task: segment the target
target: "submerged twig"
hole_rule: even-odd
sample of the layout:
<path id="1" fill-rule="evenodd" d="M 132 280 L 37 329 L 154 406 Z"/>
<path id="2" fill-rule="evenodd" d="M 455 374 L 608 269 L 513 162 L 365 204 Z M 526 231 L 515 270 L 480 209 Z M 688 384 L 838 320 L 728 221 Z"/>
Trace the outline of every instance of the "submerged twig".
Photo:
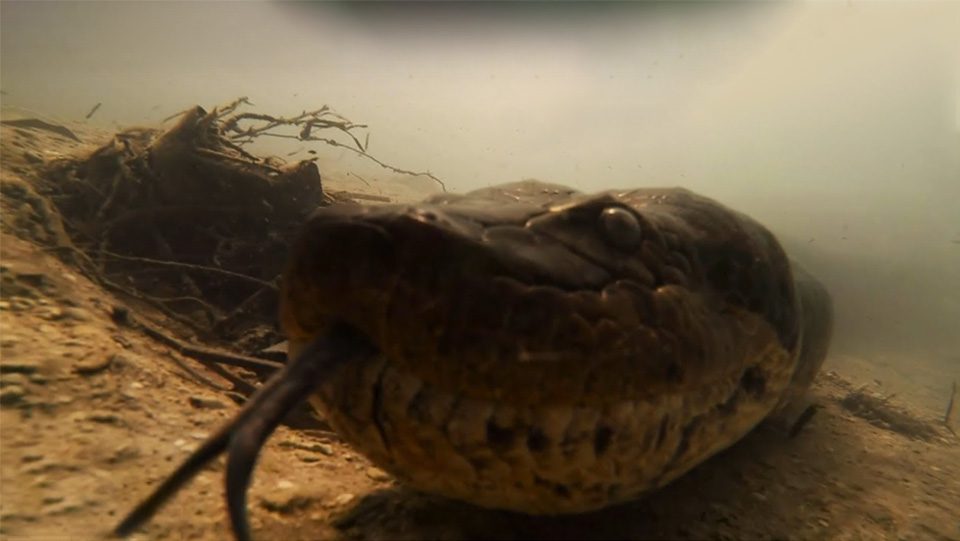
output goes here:
<path id="1" fill-rule="evenodd" d="M 214 111 L 226 140 L 240 145 L 251 142 L 256 138 L 261 136 L 319 142 L 338 148 L 346 149 L 395 173 L 413 176 L 424 176 L 439 184 L 442 190 L 446 191 L 445 183 L 430 172 L 420 172 L 399 168 L 383 162 L 368 153 L 369 132 L 365 132 L 362 143 L 355 130 L 369 128 L 364 124 L 357 124 L 336 113 L 325 105 L 315 110 L 302 112 L 298 115 L 290 117 L 280 117 L 264 114 L 247 112 L 232 114 L 241 104 L 250 104 L 245 98 L 240 98 L 227 106 Z M 346 144 L 331 138 L 318 136 L 317 132 L 322 130 L 333 130 L 350 138 L 353 144 Z M 290 127 L 299 129 L 296 135 L 276 132 L 277 128 Z M 253 125 L 240 126 L 247 121 Z"/>
<path id="2" fill-rule="evenodd" d="M 217 274 L 234 278 L 256 284 L 257 285 L 277 291 L 278 289 L 277 285 L 254 277 L 219 268 L 180 262 L 154 259 L 142 257 L 122 255 L 107 251 L 102 251 L 103 255 L 115 259 L 145 263 L 152 265 L 165 266 L 188 270 Z"/>
<path id="3" fill-rule="evenodd" d="M 265 370 L 271 373 L 282 367 L 283 363 L 276 362 L 240 354 L 225 352 L 220 350 L 192 345 L 176 338 L 156 327 L 144 321 L 138 319 L 131 322 L 131 326 L 139 328 L 150 337 L 172 348 L 181 354 L 199 361 L 205 364 L 212 363 L 224 364 L 254 370 Z"/>
<path id="4" fill-rule="evenodd" d="M 168 116 L 161 120 L 161 123 L 164 123 L 176 118 L 180 117 L 192 109 L 193 108 L 186 108 L 188 109 L 181 110 Z"/>
<path id="5" fill-rule="evenodd" d="M 446 193 L 446 187 L 444 182 L 430 172 L 417 172 L 403 169 L 392 166 L 381 161 L 368 153 L 362 149 L 352 147 L 331 139 L 319 138 L 311 138 L 307 140 L 318 141 L 336 147 L 343 148 L 372 161 L 382 167 L 397 173 L 413 176 L 424 176 L 429 178 L 439 184 L 442 190 Z"/>
<path id="6" fill-rule="evenodd" d="M 98 111 L 102 104 L 101 102 L 98 102 L 87 114 L 84 118 L 88 120 Z"/>
<path id="7" fill-rule="evenodd" d="M 789 438 L 795 438 L 800 432 L 809 422 L 821 407 L 819 404 L 811 404 L 804 410 L 794 423 L 789 432 Z"/>
<path id="8" fill-rule="evenodd" d="M 80 138 L 70 130 L 63 126 L 51 123 L 35 118 L 27 118 L 23 119 L 5 120 L 0 121 L 0 124 L 23 128 L 36 129 L 47 131 L 78 142 L 81 142 Z"/>

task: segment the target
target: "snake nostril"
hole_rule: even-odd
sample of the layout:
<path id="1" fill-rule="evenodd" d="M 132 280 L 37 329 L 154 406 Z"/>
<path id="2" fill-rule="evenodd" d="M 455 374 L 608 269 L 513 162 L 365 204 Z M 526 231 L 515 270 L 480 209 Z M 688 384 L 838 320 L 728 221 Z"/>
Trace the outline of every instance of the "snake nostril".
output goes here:
<path id="1" fill-rule="evenodd" d="M 672 360 L 667 364 L 665 376 L 668 381 L 674 383 L 678 383 L 682 382 L 684 374 L 682 366 L 675 360 Z"/>
<path id="2" fill-rule="evenodd" d="M 530 450 L 534 452 L 542 452 L 547 448 L 550 442 L 548 437 L 539 428 L 531 427 L 527 437 L 527 445 Z"/>
<path id="3" fill-rule="evenodd" d="M 493 420 L 489 420 L 486 426 L 486 438 L 491 447 L 498 450 L 504 451 L 509 449 L 513 446 L 516 434 L 512 429 L 498 426 Z"/>
<path id="4" fill-rule="evenodd" d="M 599 457 L 604 454 L 611 444 L 613 433 L 612 429 L 606 426 L 601 426 L 596 429 L 594 436 L 594 447 L 595 455 Z"/>
<path id="5" fill-rule="evenodd" d="M 759 368 L 755 366 L 751 366 L 745 370 L 741 378 L 740 385 L 748 394 L 757 397 L 763 394 L 765 390 L 766 380 L 765 376 Z"/>

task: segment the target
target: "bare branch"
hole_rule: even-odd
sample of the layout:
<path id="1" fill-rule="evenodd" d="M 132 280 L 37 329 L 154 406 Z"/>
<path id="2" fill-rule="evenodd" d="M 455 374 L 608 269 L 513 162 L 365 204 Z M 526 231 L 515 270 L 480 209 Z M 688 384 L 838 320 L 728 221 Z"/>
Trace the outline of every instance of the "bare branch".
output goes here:
<path id="1" fill-rule="evenodd" d="M 318 142 L 331 146 L 348 150 L 375 163 L 381 167 L 399 174 L 414 176 L 424 176 L 439 184 L 442 190 L 446 191 L 445 183 L 430 172 L 420 172 L 403 169 L 387 164 L 368 153 L 369 143 L 369 132 L 364 133 L 362 142 L 355 130 L 365 130 L 369 127 L 364 124 L 356 124 L 331 110 L 327 105 L 312 111 L 304 111 L 297 115 L 289 117 L 279 117 L 267 114 L 248 112 L 234 112 L 243 104 L 250 104 L 245 98 L 241 98 L 223 107 L 215 110 L 209 115 L 217 118 L 223 135 L 224 145 L 240 152 L 247 158 L 253 157 L 239 149 L 241 145 L 247 144 L 262 136 L 287 139 Z M 352 144 L 346 144 L 330 137 L 318 136 L 317 132 L 330 130 L 350 138 Z M 297 128 L 297 134 L 280 133 L 276 130 L 284 128 Z"/>
<path id="2" fill-rule="evenodd" d="M 383 162 L 362 150 L 341 143 L 332 139 L 312 138 L 310 140 L 319 141 L 332 146 L 346 149 L 374 162 L 384 168 L 398 173 L 413 176 L 424 176 L 429 178 L 439 184 L 444 192 L 446 192 L 446 187 L 444 182 L 429 172 L 417 172 L 401 169 L 390 165 Z"/>
<path id="3" fill-rule="evenodd" d="M 274 284 L 257 278 L 219 268 L 173 261 L 159 260 L 150 258 L 122 255 L 107 251 L 102 251 L 103 255 L 114 259 L 139 262 L 153 265 L 173 267 L 182 269 L 223 275 L 249 282 L 267 288 L 277 291 L 278 287 Z"/>

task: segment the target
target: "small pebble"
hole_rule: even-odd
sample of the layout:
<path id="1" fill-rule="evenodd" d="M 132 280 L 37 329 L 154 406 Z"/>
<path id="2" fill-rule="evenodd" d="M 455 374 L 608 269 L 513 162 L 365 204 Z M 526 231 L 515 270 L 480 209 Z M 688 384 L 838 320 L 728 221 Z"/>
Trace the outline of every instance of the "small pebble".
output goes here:
<path id="1" fill-rule="evenodd" d="M 21 373 L 11 373 L 5 374 L 0 379 L 0 387 L 4 387 L 10 385 L 15 385 L 24 386 L 28 384 L 29 380 L 27 376 Z"/>
<path id="2" fill-rule="evenodd" d="M 30 299 L 19 297 L 15 297 L 10 300 L 10 306 L 13 310 L 18 311 L 23 311 L 31 308 L 36 304 Z"/>
<path id="3" fill-rule="evenodd" d="M 47 473 L 55 471 L 77 471 L 79 468 L 75 465 L 63 462 L 58 462 L 54 460 L 40 460 L 28 463 L 19 469 L 19 473 L 32 476 L 38 474 Z"/>
<path id="4" fill-rule="evenodd" d="M 63 316 L 63 312 L 61 308 L 54 306 L 46 306 L 37 313 L 42 318 L 53 321 L 61 319 Z"/>
<path id="5" fill-rule="evenodd" d="M 191 406 L 198 409 L 222 409 L 226 407 L 224 403 L 216 399 L 207 398 L 195 395 L 189 397 L 188 401 Z"/>
<path id="6" fill-rule="evenodd" d="M 128 339 L 120 335 L 116 334 L 111 336 L 112 340 L 125 349 L 130 349 L 134 346 Z"/>
<path id="7" fill-rule="evenodd" d="M 307 444 L 294 440 L 288 440 L 280 442 L 280 446 L 285 447 L 315 452 L 318 452 L 327 456 L 334 456 L 334 450 L 330 445 L 322 443 L 315 443 Z"/>
<path id="8" fill-rule="evenodd" d="M 116 414 L 112 412 L 103 410 L 95 410 L 85 414 L 82 418 L 89 421 L 102 424 L 107 424 L 118 425 L 122 424 L 122 419 Z"/>
<path id="9" fill-rule="evenodd" d="M 327 456 L 333 456 L 334 454 L 333 448 L 330 445 L 319 443 L 314 446 L 318 452 Z"/>
<path id="10" fill-rule="evenodd" d="M 92 356 L 82 359 L 74 363 L 72 368 L 74 372 L 83 375 L 92 375 L 103 371 L 109 368 L 114 361 L 116 355 L 102 355 L 102 353 L 97 353 Z"/>
<path id="11" fill-rule="evenodd" d="M 338 506 L 342 506 L 347 504 L 354 500 L 355 496 L 350 493 L 344 493 L 337 496 L 333 501 L 334 504 Z"/>
<path id="12" fill-rule="evenodd" d="M 77 512 L 83 508 L 83 503 L 81 502 L 70 500 L 62 500 L 57 503 L 49 505 L 45 505 L 43 508 L 44 513 L 50 516 L 54 516 Z"/>
<path id="13" fill-rule="evenodd" d="M 82 322 L 91 321 L 91 316 L 89 312 L 81 308 L 73 307 L 67 307 L 62 309 L 62 318 L 74 321 Z"/>
<path id="14" fill-rule="evenodd" d="M 23 401 L 24 397 L 26 396 L 26 392 L 24 388 L 18 385 L 10 385 L 8 386 L 4 386 L 0 391 L 0 405 L 4 405 L 7 406 L 17 404 Z"/>
<path id="15" fill-rule="evenodd" d="M 112 357 L 111 368 L 114 370 L 120 370 L 127 367 L 135 365 L 131 360 L 131 356 L 122 352 L 112 354 L 111 359 Z"/>
<path id="16" fill-rule="evenodd" d="M 371 479 L 375 481 L 381 482 L 385 482 L 391 479 L 390 475 L 383 471 L 378 468 L 372 467 L 367 468 L 365 474 Z"/>
<path id="17" fill-rule="evenodd" d="M 33 374 L 37 372 L 39 368 L 39 364 L 35 361 L 19 360 L 20 361 L 7 359 L 8 360 L 0 361 L 0 374 L 16 373 L 27 374 Z"/>
<path id="18" fill-rule="evenodd" d="M 312 497 L 291 491 L 284 491 L 279 494 L 271 494 L 260 496 L 260 505 L 269 511 L 284 514 L 288 514 L 304 508 L 310 505 L 314 500 Z"/>
<path id="19" fill-rule="evenodd" d="M 312 455 L 299 455 L 298 457 L 300 461 L 304 462 L 305 463 L 313 463 L 318 462 L 321 460 L 319 457 Z"/>
<path id="20" fill-rule="evenodd" d="M 41 488 L 49 488 L 53 486 L 53 481 L 46 475 L 38 475 L 33 477 L 33 479 L 30 483 L 32 487 Z"/>
<path id="21" fill-rule="evenodd" d="M 106 460 L 107 463 L 114 464 L 120 463 L 140 456 L 140 450 L 135 446 L 128 443 L 122 445 L 114 450 L 114 451 Z"/>
<path id="22" fill-rule="evenodd" d="M 34 515 L 16 512 L 4 512 L 0 514 L 0 523 L 16 522 L 17 521 L 32 523 L 38 521 L 38 517 Z"/>

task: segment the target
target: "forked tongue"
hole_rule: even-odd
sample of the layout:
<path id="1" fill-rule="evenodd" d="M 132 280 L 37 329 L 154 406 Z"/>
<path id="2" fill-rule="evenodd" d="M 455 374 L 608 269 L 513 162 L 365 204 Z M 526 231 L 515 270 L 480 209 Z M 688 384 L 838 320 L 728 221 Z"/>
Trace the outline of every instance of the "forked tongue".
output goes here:
<path id="1" fill-rule="evenodd" d="M 237 540 L 251 540 L 246 508 L 246 494 L 260 449 L 288 412 L 307 398 L 321 381 L 325 378 L 341 363 L 371 355 L 375 352 L 375 348 L 355 330 L 345 325 L 333 325 L 326 333 L 317 338 L 295 358 L 290 361 L 252 396 L 240 411 L 224 426 L 208 439 L 194 452 L 147 498 L 140 503 L 114 530 L 115 535 L 126 536 L 149 520 L 163 504 L 208 464 L 222 453 L 227 451 L 226 480 L 226 496 L 231 524 Z"/>

